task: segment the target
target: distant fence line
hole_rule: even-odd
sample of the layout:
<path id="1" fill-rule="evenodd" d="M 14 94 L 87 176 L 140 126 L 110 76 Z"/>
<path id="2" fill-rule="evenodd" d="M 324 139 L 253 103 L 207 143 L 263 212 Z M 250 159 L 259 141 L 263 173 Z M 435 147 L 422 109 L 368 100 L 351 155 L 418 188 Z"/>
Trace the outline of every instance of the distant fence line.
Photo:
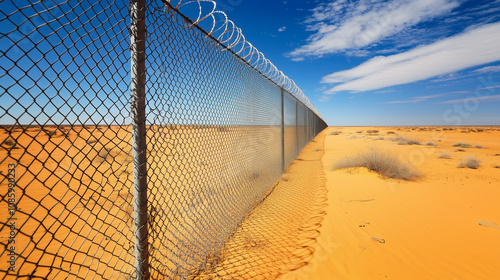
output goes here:
<path id="1" fill-rule="evenodd" d="M 249 212 L 262 201 L 274 183 L 310 140 L 325 128 L 326 124 L 316 109 L 298 87 L 245 39 L 239 28 L 216 8 L 214 1 L 119 0 L 89 1 L 43 1 L 32 3 L 11 0 L 2 2 L 0 14 L 1 37 L 0 82 L 2 93 L 0 100 L 0 166 L 1 170 L 0 237 L 1 246 L 0 279 L 17 277 L 54 279 L 192 279 L 214 264 L 228 239 Z"/>

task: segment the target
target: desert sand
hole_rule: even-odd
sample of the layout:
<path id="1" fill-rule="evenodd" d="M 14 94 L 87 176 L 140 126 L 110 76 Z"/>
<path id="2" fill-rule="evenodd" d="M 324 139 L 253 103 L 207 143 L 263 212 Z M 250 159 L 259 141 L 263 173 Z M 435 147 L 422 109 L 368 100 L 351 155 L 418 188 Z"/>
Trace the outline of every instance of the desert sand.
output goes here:
<path id="1" fill-rule="evenodd" d="M 2 174 L 9 174 L 12 164 L 15 174 L 13 191 L 16 209 L 11 216 L 11 206 L 7 201 L 7 193 L 11 193 L 6 175 L 0 185 L 3 199 L 0 205 L 0 244 L 6 248 L 0 256 L 0 279 L 18 276 L 54 279 L 129 279 L 134 271 L 134 243 L 132 213 L 133 174 L 132 170 L 131 131 L 129 126 L 35 126 L 1 127 L 0 132 L 0 155 Z M 283 205 L 300 210 L 291 212 L 295 218 L 302 216 L 296 223 L 283 222 L 282 230 L 290 230 L 288 247 L 275 242 L 273 250 L 301 247 L 303 243 L 312 240 L 306 230 L 310 225 L 309 213 L 314 214 L 316 195 L 311 185 L 305 189 L 300 188 L 307 182 L 312 182 L 317 177 L 296 179 L 281 177 L 281 128 L 277 126 L 205 127 L 172 126 L 148 126 L 149 232 L 151 273 L 153 278 L 183 278 L 204 274 L 207 266 L 209 275 L 217 266 L 217 273 L 228 273 L 220 270 L 230 270 L 234 273 L 245 273 L 252 261 L 234 269 L 235 260 L 229 256 L 222 261 L 219 255 L 228 237 L 234 235 L 233 242 L 226 250 L 236 252 L 235 248 L 253 248 L 255 244 L 263 244 L 255 231 L 260 227 L 252 225 L 263 216 L 248 213 L 265 198 L 282 197 L 293 202 Z M 295 133 L 296 126 L 286 126 L 285 131 L 285 164 L 290 163 L 307 141 L 304 127 L 299 127 L 300 134 Z M 243 234 L 241 239 L 233 233 L 246 216 L 247 220 L 243 232 L 252 227 L 254 233 Z M 309 251 L 299 251 L 287 255 L 301 259 L 311 256 Z M 320 157 L 316 151 L 314 172 L 322 172 Z M 5 274 L 10 269 L 9 254 L 17 254 L 14 270 Z M 258 209 L 265 215 L 279 211 L 280 207 Z M 292 200 L 300 191 L 304 192 L 297 202 Z M 292 187 L 298 191 L 285 196 Z M 305 207 L 297 207 L 297 203 L 305 202 Z M 320 182 L 313 185 L 323 187 L 324 183 Z M 284 215 L 271 217 L 275 221 Z M 273 182 L 275 191 L 270 193 Z M 273 270 L 267 268 L 265 274 Z"/>
<path id="2" fill-rule="evenodd" d="M 328 202 L 312 260 L 306 266 L 285 275 L 282 279 L 418 279 L 479 280 L 500 279 L 500 213 L 499 209 L 500 193 L 500 129 L 495 127 L 331 127 L 321 133 L 326 133 L 323 162 L 327 180 Z M 412 181 L 385 178 L 365 168 L 333 169 L 333 163 L 371 148 L 393 153 L 421 174 L 420 178 Z M 469 156 L 473 156 L 481 162 L 477 169 L 456 167 Z M 400 145 L 393 139 L 399 136 L 419 141 L 421 145 Z M 471 148 L 453 147 L 459 143 L 469 144 Z M 442 156 L 442 152 L 448 153 L 448 158 Z"/>
<path id="3" fill-rule="evenodd" d="M 152 265 L 157 273 L 182 275 L 189 274 L 198 279 L 385 279 L 500 279 L 500 212 L 498 208 L 500 192 L 500 130 L 496 127 L 329 127 L 308 144 L 280 177 L 279 159 L 254 165 L 256 155 L 265 154 L 277 159 L 279 129 L 270 127 L 257 141 L 247 142 L 237 136 L 255 133 L 249 128 L 196 128 L 170 134 L 152 127 L 147 134 L 157 146 L 148 146 L 150 163 L 167 172 L 151 174 L 152 182 L 151 225 L 154 229 Z M 22 258 L 17 261 L 18 275 L 46 277 L 53 279 L 84 279 L 94 277 L 108 279 L 128 279 L 133 270 L 133 239 L 131 213 L 132 182 L 130 132 L 128 127 L 65 127 L 55 128 L 25 127 L 11 135 L 17 141 L 3 141 L 5 145 L 19 144 L 8 157 L 3 148 L 3 172 L 11 162 L 16 164 L 18 210 L 16 225 L 22 229 L 16 240 Z M 413 181 L 386 178 L 364 168 L 332 169 L 335 162 L 372 148 L 392 153 L 421 175 Z M 211 181 L 214 175 L 233 192 L 244 191 L 247 195 L 234 201 L 232 211 L 247 211 L 239 206 L 239 201 L 250 200 L 258 205 L 241 219 L 226 220 L 228 224 L 238 223 L 237 231 L 223 231 L 215 221 L 224 219 L 224 211 L 209 211 L 218 200 L 228 196 L 225 189 L 201 188 Z M 478 169 L 456 167 L 470 155 L 480 160 Z M 9 228 L 4 226 L 0 232 L 0 243 L 8 244 Z M 2 223 L 8 219 L 8 203 L 1 203 L 0 208 Z M 235 156 L 246 161 L 239 163 L 244 169 L 220 158 Z M 178 270 L 200 265 L 200 259 L 208 264 L 205 271 Z M 298 139 L 300 147 L 305 140 L 287 136 L 286 146 L 294 147 Z M 9 257 L 4 252 L 0 269 L 7 270 Z M 188 244 L 213 248 L 214 256 Z M 242 177 L 248 185 L 232 186 L 231 181 Z M 402 139 L 420 141 L 412 145 L 399 145 Z M 285 149 L 287 163 L 291 161 L 294 150 Z M 188 146 L 195 157 L 181 156 Z M 215 237 L 229 238 L 222 247 Z M 276 182 L 269 191 L 266 185 L 269 180 Z M 7 181 L 3 180 L 1 190 L 7 190 Z M 182 198 L 176 205 L 170 196 Z M 296 134 L 285 129 L 286 136 Z M 204 236 L 195 235 L 202 228 Z"/>

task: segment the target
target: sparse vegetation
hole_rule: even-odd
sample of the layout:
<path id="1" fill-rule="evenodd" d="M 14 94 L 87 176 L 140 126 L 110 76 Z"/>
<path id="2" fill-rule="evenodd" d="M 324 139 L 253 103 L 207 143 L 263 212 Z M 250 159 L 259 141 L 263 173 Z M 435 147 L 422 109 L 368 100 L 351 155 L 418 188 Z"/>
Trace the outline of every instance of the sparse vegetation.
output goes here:
<path id="1" fill-rule="evenodd" d="M 15 141 L 13 139 L 9 138 L 8 138 L 3 141 L 2 146 L 7 150 L 9 150 L 18 149 L 18 148 Z"/>
<path id="2" fill-rule="evenodd" d="M 407 180 L 414 180 L 420 176 L 417 172 L 413 171 L 408 165 L 403 163 L 394 155 L 387 152 L 382 152 L 372 148 L 366 152 L 345 159 L 335 163 L 333 167 L 335 169 L 340 169 L 356 167 L 364 167 L 381 175 L 388 178 Z"/>
<path id="3" fill-rule="evenodd" d="M 466 160 L 461 162 L 457 167 L 460 168 L 464 168 L 466 167 L 472 169 L 477 169 L 480 165 L 480 161 L 477 159 L 471 156 L 469 156 Z"/>
<path id="4" fill-rule="evenodd" d="M 431 146 L 436 146 L 436 144 L 435 143 L 431 141 L 427 141 L 426 144 L 426 145 Z"/>
<path id="5" fill-rule="evenodd" d="M 496 154 L 493 156 L 500 156 L 500 154 Z"/>
<path id="6" fill-rule="evenodd" d="M 458 149 L 455 151 L 461 152 L 465 152 L 465 150 L 463 149 Z"/>
<path id="7" fill-rule="evenodd" d="M 494 168 L 500 169 L 500 165 L 493 165 Z"/>
<path id="8" fill-rule="evenodd" d="M 338 135 L 343 132 L 341 131 L 331 131 L 333 132 L 329 133 L 329 135 Z"/>
<path id="9" fill-rule="evenodd" d="M 473 147 L 480 149 L 485 148 L 481 145 L 476 145 Z"/>
<path id="10" fill-rule="evenodd" d="M 387 134 L 388 135 L 394 134 L 396 133 L 392 131 L 388 131 Z"/>
<path id="11" fill-rule="evenodd" d="M 51 137 L 56 135 L 57 130 L 52 130 L 42 127 L 41 129 L 50 139 Z"/>
<path id="12" fill-rule="evenodd" d="M 395 138 L 390 139 L 393 141 L 397 142 L 399 146 L 400 145 L 419 145 L 421 144 L 420 141 L 406 138 L 401 136 L 399 136 Z"/>
<path id="13" fill-rule="evenodd" d="M 375 134 L 379 133 L 379 130 L 367 130 L 367 133 L 370 134 Z"/>
<path id="14" fill-rule="evenodd" d="M 450 159 L 451 157 L 451 155 L 445 152 L 441 152 L 439 156 L 438 157 L 438 158 L 445 159 Z"/>
<path id="15" fill-rule="evenodd" d="M 467 143 L 461 142 L 457 142 L 459 143 L 455 143 L 454 142 L 453 147 L 470 148 L 471 146 L 471 145 Z"/>
<path id="16" fill-rule="evenodd" d="M 361 130 L 359 130 L 354 133 L 363 133 L 363 131 Z"/>

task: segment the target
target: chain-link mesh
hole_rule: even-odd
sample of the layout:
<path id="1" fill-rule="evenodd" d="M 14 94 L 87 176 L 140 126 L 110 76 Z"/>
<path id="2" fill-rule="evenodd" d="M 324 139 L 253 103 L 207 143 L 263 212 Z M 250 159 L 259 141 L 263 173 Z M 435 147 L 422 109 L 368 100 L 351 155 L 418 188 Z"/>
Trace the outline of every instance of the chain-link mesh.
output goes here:
<path id="1" fill-rule="evenodd" d="M 131 114 L 131 63 L 130 10 L 128 1 L 54 1 L 5 1 L 1 2 L 0 113 L 0 166 L 1 170 L 0 237 L 0 278 L 19 277 L 46 279 L 130 279 L 136 276 L 133 211 L 134 163 L 132 150 L 134 142 Z M 220 255 L 226 243 L 251 210 L 265 198 L 282 173 L 308 142 L 326 126 L 314 107 L 296 86 L 244 40 L 239 30 L 226 19 L 224 14 L 212 9 L 212 1 L 169 2 L 148 1 L 146 9 L 146 114 L 147 210 L 149 272 L 153 279 L 191 278 L 221 263 Z"/>

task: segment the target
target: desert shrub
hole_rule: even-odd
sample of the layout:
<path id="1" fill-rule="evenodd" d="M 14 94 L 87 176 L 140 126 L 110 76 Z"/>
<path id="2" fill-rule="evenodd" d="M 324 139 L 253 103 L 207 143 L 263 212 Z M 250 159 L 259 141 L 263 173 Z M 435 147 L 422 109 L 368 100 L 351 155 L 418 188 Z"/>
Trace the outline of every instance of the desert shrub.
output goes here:
<path id="1" fill-rule="evenodd" d="M 7 150 L 9 150 L 18 149 L 16 141 L 15 142 L 12 138 L 8 138 L 4 140 L 1 146 Z"/>
<path id="2" fill-rule="evenodd" d="M 394 134 L 396 133 L 392 131 L 388 131 L 387 134 L 389 135 Z"/>
<path id="3" fill-rule="evenodd" d="M 493 165 L 494 168 L 500 169 L 500 165 Z"/>
<path id="4" fill-rule="evenodd" d="M 473 147 L 480 149 L 485 148 L 481 145 L 476 145 Z"/>
<path id="5" fill-rule="evenodd" d="M 50 139 L 51 137 L 56 135 L 57 130 L 52 130 L 42 127 L 41 129 Z"/>
<path id="6" fill-rule="evenodd" d="M 364 167 L 385 177 L 390 178 L 408 180 L 414 180 L 420 176 L 417 172 L 413 171 L 408 165 L 401 162 L 395 155 L 377 150 L 372 148 L 366 152 L 360 153 L 356 155 L 337 162 L 333 166 L 334 169 L 340 169 L 356 167 Z"/>
<path id="7" fill-rule="evenodd" d="M 446 159 L 450 159 L 451 157 L 451 155 L 445 152 L 441 152 L 439 156 L 437 157 L 439 158 Z"/>
<path id="8" fill-rule="evenodd" d="M 477 159 L 471 156 L 469 156 L 466 160 L 461 162 L 457 167 L 460 168 L 464 168 L 466 167 L 472 169 L 477 169 L 480 165 L 480 161 Z"/>
<path id="9" fill-rule="evenodd" d="M 363 131 L 361 130 L 359 130 L 354 133 L 363 133 Z"/>
<path id="10" fill-rule="evenodd" d="M 399 136 L 395 138 L 390 139 L 393 141 L 397 142 L 399 146 L 400 145 L 420 145 L 421 143 L 417 140 L 410 139 L 400 136 Z"/>
<path id="11" fill-rule="evenodd" d="M 496 154 L 493 156 L 500 156 L 500 154 Z"/>
<path id="12" fill-rule="evenodd" d="M 457 142 L 459 143 L 455 143 L 454 142 L 453 147 L 470 148 L 471 146 L 471 145 L 467 143 L 461 142 Z"/>
<path id="13" fill-rule="evenodd" d="M 431 141 L 427 141 L 426 144 L 426 145 L 431 146 L 436 146 L 436 144 L 435 143 Z"/>
<path id="14" fill-rule="evenodd" d="M 331 135 L 338 135 L 343 132 L 341 131 L 334 131 L 328 134 Z"/>
<path id="15" fill-rule="evenodd" d="M 379 130 L 367 130 L 367 133 L 372 134 L 380 133 L 379 132 Z"/>
<path id="16" fill-rule="evenodd" d="M 461 152 L 465 152 L 465 150 L 463 149 L 458 149 L 455 151 Z"/>

